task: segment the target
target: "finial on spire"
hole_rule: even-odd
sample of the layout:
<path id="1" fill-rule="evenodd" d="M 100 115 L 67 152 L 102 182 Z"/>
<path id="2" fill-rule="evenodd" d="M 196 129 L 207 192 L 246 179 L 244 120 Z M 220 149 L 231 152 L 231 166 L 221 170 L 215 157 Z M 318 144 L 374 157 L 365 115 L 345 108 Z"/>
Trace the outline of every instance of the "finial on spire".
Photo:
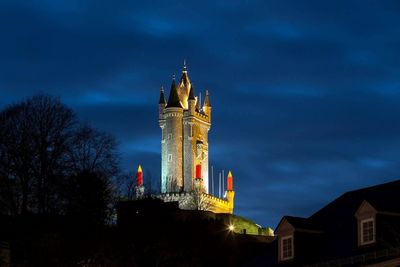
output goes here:
<path id="1" fill-rule="evenodd" d="M 172 77 L 172 78 L 175 82 L 175 74 L 173 72 Z"/>
<path id="2" fill-rule="evenodd" d="M 184 59 L 183 64 L 183 71 L 181 72 L 186 73 L 187 73 L 186 59 Z"/>

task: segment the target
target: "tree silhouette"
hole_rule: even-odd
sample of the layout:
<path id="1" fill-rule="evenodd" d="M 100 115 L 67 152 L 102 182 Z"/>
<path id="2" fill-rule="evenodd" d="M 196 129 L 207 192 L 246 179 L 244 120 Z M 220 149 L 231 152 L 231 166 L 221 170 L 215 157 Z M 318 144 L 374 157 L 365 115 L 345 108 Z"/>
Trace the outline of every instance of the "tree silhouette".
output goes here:
<path id="1" fill-rule="evenodd" d="M 90 225 L 104 223 L 112 211 L 111 207 L 109 205 L 113 200 L 113 195 L 112 186 L 107 178 L 103 174 L 85 170 L 77 175 L 73 175 L 68 181 L 68 185 L 66 199 L 66 214 L 78 219 L 84 223 L 88 223 Z"/>
<path id="2" fill-rule="evenodd" d="M 65 213 L 66 197 L 76 192 L 66 192 L 70 187 L 70 179 L 86 179 L 89 173 L 95 174 L 107 181 L 106 185 L 111 187 L 110 181 L 119 175 L 118 158 L 115 139 L 109 134 L 96 130 L 87 125 L 80 126 L 74 113 L 70 108 L 66 106 L 57 98 L 46 95 L 37 95 L 10 106 L 0 113 L 0 212 L 7 214 L 19 214 L 28 212 L 42 214 L 48 213 L 59 214 Z"/>

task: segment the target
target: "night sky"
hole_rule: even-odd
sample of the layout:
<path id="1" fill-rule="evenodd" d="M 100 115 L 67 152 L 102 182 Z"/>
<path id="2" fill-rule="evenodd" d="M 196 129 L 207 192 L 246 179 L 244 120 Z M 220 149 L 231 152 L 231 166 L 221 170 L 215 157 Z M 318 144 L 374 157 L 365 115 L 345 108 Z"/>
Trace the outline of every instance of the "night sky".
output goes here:
<path id="1" fill-rule="evenodd" d="M 168 93 L 173 72 L 180 77 L 184 58 L 197 94 L 208 88 L 213 109 L 213 122 L 209 137 L 210 162 L 215 171 L 232 169 L 236 194 L 235 213 L 275 228 L 282 215 L 308 216 L 346 191 L 397 179 L 400 167 L 400 1 L 233 1 L 162 1 L 86 1 L 12 1 L 0 1 L 0 108 L 37 93 L 45 93 L 57 96 L 76 111 L 80 119 L 115 135 L 119 143 L 124 171 L 135 171 L 139 162 L 144 167 L 145 179 L 151 176 L 155 184 L 160 174 L 160 145 L 161 131 L 158 125 L 158 108 L 159 89 L 162 84 Z"/>

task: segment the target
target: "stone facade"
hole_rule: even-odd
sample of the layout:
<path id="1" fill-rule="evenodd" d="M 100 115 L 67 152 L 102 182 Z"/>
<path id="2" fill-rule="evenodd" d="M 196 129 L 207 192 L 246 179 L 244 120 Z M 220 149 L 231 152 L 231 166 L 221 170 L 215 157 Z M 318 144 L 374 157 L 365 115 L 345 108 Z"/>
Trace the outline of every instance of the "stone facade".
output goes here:
<path id="1" fill-rule="evenodd" d="M 192 209 L 207 210 L 219 213 L 233 213 L 234 193 L 233 189 L 228 190 L 224 199 L 218 198 L 209 194 L 209 154 L 208 135 L 211 125 L 211 106 L 208 91 L 206 91 L 203 104 L 201 104 L 200 96 L 195 98 L 194 89 L 187 72 L 186 65 L 184 65 L 181 78 L 177 85 L 174 76 L 173 78 L 168 101 L 165 100 L 164 91 L 161 87 L 159 106 L 159 125 L 162 131 L 161 144 L 161 194 L 157 196 L 167 202 L 174 201 L 179 202 L 180 209 Z M 201 179 L 201 186 L 195 184 Z M 200 174 L 195 174 L 197 169 Z"/>
<path id="2" fill-rule="evenodd" d="M 194 176 L 196 164 L 201 164 L 202 178 L 204 182 L 204 191 L 208 193 L 208 134 L 211 124 L 211 105 L 210 107 L 207 91 L 204 103 L 201 108 L 200 97 L 194 97 L 194 89 L 190 81 L 185 67 L 182 73 L 182 76 L 177 86 L 174 77 L 171 87 L 170 97 L 167 103 L 161 99 L 165 96 L 162 90 L 159 105 L 159 124 L 162 131 L 162 137 L 161 146 L 162 154 L 161 159 L 162 163 L 161 170 L 161 193 L 182 192 L 188 192 L 194 189 Z"/>

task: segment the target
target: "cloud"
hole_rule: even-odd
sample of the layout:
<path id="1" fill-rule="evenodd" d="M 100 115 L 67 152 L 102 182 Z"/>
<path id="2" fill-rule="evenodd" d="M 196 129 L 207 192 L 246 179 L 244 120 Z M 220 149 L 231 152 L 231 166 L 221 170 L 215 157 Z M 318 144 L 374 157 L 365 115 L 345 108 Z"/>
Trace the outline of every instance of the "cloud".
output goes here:
<path id="1" fill-rule="evenodd" d="M 81 119 L 115 135 L 119 142 L 124 170 L 133 171 L 140 162 L 157 185 L 160 169 L 158 111 L 157 103 L 161 84 L 168 90 L 173 73 L 180 75 L 183 59 L 187 60 L 190 76 L 198 94 L 208 87 L 213 107 L 213 122 L 210 134 L 210 162 L 217 171 L 232 169 L 237 193 L 235 212 L 253 219 L 260 224 L 275 226 L 282 215 L 308 216 L 345 191 L 398 178 L 399 161 L 400 109 L 398 50 L 400 39 L 396 26 L 400 21 L 398 1 L 372 1 L 367 4 L 355 1 L 324 2 L 320 1 L 264 1 L 182 2 L 176 1 L 149 3 L 129 1 L 71 1 L 60 3 L 52 1 L 2 1 L 0 5 L 0 106 L 4 106 L 38 92 L 57 95 L 77 112 Z"/>

